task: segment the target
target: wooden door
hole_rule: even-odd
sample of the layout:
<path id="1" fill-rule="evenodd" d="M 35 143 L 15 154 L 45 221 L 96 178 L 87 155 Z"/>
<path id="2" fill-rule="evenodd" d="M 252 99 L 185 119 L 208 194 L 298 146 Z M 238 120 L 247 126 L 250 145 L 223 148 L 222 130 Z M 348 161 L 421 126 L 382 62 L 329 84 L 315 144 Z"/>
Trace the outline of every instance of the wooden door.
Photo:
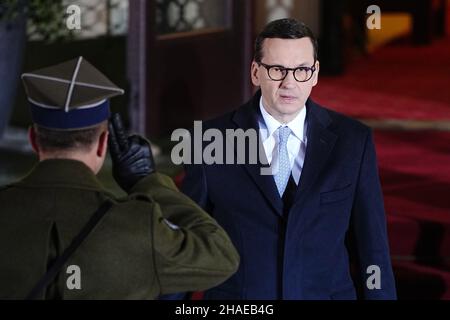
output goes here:
<path id="1" fill-rule="evenodd" d="M 131 85 L 131 125 L 137 131 L 155 137 L 167 136 L 176 128 L 191 128 L 194 120 L 204 120 L 236 108 L 251 96 L 250 67 L 252 56 L 252 0 L 154 0 L 150 1 L 130 0 L 129 51 L 129 65 Z"/>

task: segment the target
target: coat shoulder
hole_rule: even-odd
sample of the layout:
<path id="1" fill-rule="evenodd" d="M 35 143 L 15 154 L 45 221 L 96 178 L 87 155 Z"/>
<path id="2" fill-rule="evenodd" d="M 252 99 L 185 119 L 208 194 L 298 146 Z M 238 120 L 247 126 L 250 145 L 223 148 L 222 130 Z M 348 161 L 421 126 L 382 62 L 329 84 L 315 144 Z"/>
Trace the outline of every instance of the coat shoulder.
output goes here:
<path id="1" fill-rule="evenodd" d="M 226 113 L 211 119 L 204 121 L 203 124 L 204 128 L 215 128 L 221 130 L 241 128 L 242 127 L 246 128 L 253 127 L 256 125 L 254 121 L 256 117 L 255 106 L 255 101 L 259 101 L 258 93 L 248 101 L 236 108 Z"/>
<path id="2" fill-rule="evenodd" d="M 204 129 L 215 128 L 220 130 L 221 129 L 233 128 L 235 126 L 232 121 L 233 117 L 236 112 L 236 110 L 232 111 L 217 117 L 210 119 L 207 120 L 203 122 L 203 127 Z"/>
<path id="3" fill-rule="evenodd" d="M 330 124 L 330 129 L 339 132 L 346 132 L 350 134 L 357 135 L 363 135 L 364 137 L 371 132 L 371 128 L 362 122 L 358 120 L 336 111 L 331 109 L 328 107 L 315 104 L 316 112 L 324 117 L 328 117 Z"/>

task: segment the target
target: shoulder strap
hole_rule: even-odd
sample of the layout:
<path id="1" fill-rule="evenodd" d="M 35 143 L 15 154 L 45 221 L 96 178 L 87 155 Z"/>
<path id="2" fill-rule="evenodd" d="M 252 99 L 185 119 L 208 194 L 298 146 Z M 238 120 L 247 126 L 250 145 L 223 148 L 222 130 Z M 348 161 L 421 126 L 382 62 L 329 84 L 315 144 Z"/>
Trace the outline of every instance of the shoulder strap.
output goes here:
<path id="1" fill-rule="evenodd" d="M 78 235 L 73 239 L 71 243 L 57 260 L 53 264 L 52 266 L 43 277 L 39 280 L 35 286 L 30 292 L 26 298 L 26 300 L 32 300 L 36 299 L 39 295 L 55 278 L 65 264 L 68 260 L 81 244 L 85 240 L 92 230 L 111 207 L 113 203 L 109 200 L 106 200 L 97 210 L 91 217 L 87 224 L 83 227 Z"/>

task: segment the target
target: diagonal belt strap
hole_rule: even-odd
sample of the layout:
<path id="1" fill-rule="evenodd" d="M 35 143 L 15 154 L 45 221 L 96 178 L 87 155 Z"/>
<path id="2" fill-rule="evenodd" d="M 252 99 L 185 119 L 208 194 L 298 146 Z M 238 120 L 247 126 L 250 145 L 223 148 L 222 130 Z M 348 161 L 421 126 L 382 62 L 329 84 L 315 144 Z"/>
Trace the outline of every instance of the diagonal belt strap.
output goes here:
<path id="1" fill-rule="evenodd" d="M 97 225 L 102 218 L 111 207 L 113 203 L 109 200 L 106 200 L 97 210 L 91 217 L 87 224 L 83 227 L 78 235 L 73 239 L 71 243 L 57 260 L 53 264 L 44 276 L 39 280 L 35 286 L 30 292 L 26 298 L 26 300 L 35 300 L 39 295 L 55 278 L 71 256 L 88 236 L 96 225 Z"/>

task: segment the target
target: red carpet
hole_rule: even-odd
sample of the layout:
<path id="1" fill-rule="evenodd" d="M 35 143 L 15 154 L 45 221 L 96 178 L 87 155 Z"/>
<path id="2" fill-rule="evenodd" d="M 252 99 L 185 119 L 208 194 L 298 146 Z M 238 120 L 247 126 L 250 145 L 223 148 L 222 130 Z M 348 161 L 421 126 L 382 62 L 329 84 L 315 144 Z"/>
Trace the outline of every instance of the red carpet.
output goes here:
<path id="1" fill-rule="evenodd" d="M 415 263 L 394 261 L 394 267 L 397 284 L 398 295 L 399 299 L 427 299 L 425 300 L 437 299 L 450 300 L 450 272 L 446 272 L 439 269 L 426 266 Z"/>
<path id="2" fill-rule="evenodd" d="M 382 119 L 446 120 L 450 120 L 450 37 L 437 40 L 430 46 L 422 47 L 413 47 L 408 44 L 397 44 L 380 49 L 367 57 L 362 57 L 347 66 L 347 71 L 343 76 L 335 77 L 320 77 L 318 86 L 314 88 L 312 96 L 318 102 L 345 114 L 359 118 Z"/>
<path id="3" fill-rule="evenodd" d="M 381 178 L 385 199 L 385 204 L 390 214 L 406 214 L 410 217 L 421 218 L 426 210 L 426 218 L 431 221 L 435 221 L 450 224 L 450 132 L 422 131 L 411 132 L 393 131 L 375 131 L 375 138 Z"/>
<path id="4" fill-rule="evenodd" d="M 385 206 L 388 217 L 388 225 L 392 256 L 413 259 L 428 260 L 432 263 L 441 263 L 446 270 L 450 259 L 450 132 L 421 131 L 415 132 L 375 131 L 375 138 L 379 167 L 385 202 Z"/>

